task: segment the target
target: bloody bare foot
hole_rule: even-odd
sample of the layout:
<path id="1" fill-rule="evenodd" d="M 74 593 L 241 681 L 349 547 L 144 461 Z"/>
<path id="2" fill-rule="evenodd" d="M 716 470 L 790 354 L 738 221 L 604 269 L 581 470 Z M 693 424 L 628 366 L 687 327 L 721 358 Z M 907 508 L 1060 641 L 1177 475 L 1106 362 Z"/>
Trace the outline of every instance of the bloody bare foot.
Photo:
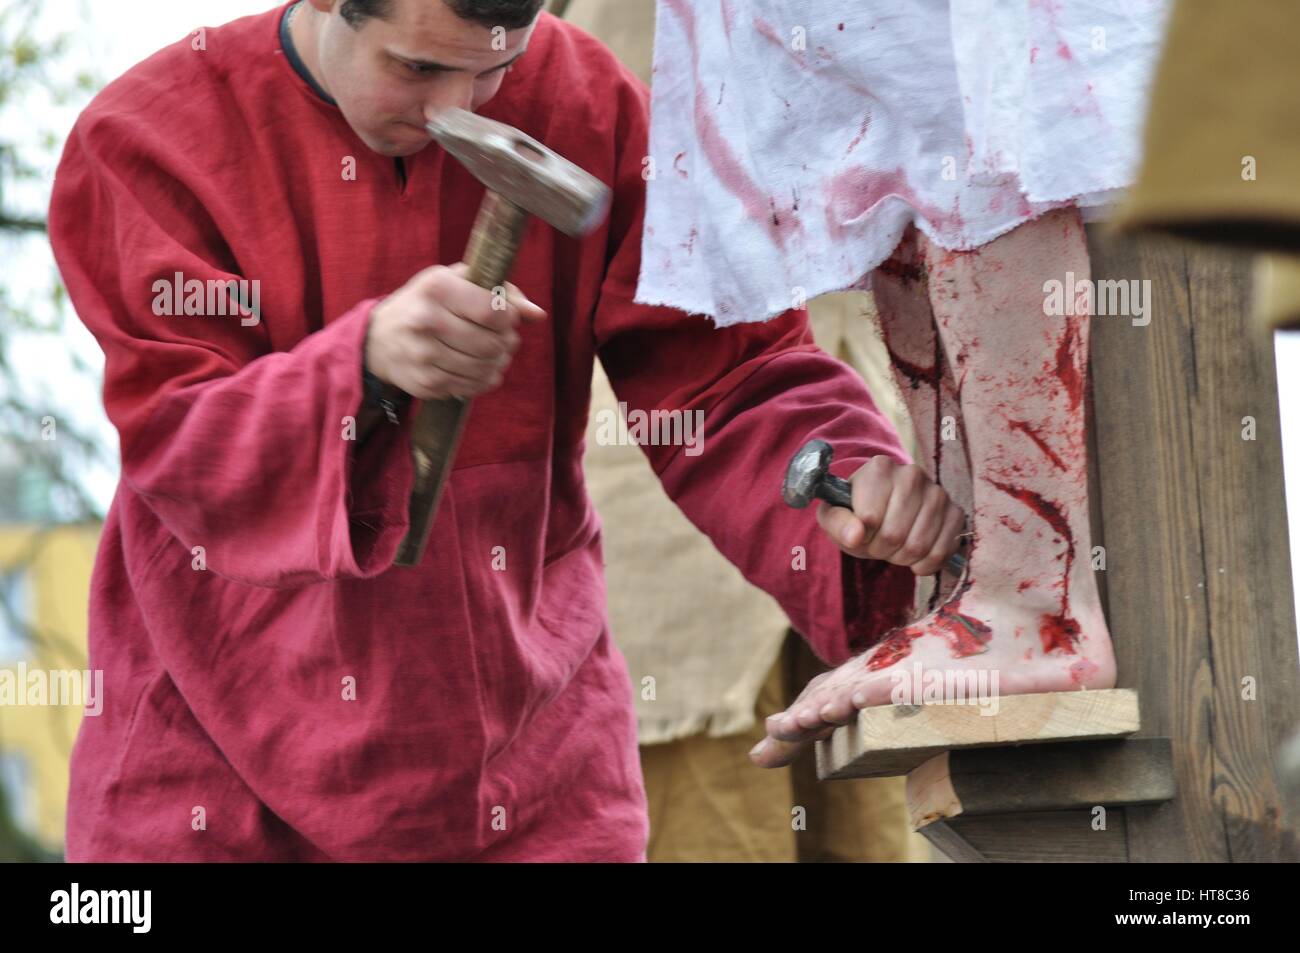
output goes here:
<path id="1" fill-rule="evenodd" d="M 1046 315 L 1043 283 L 1073 270 L 1076 283 L 1089 275 L 1085 238 L 1075 209 L 1053 211 L 970 253 L 945 252 L 919 236 L 929 301 L 954 379 L 964 424 L 971 474 L 973 539 L 966 576 L 948 600 L 922 619 L 892 632 L 870 650 L 811 684 L 789 710 L 767 719 L 768 741 L 751 755 L 755 763 L 770 767 L 789 762 L 800 747 L 851 721 L 858 709 L 898 701 L 896 691 L 914 683 L 915 666 L 942 673 L 986 672 L 1001 695 L 1114 687 L 1115 660 L 1093 575 L 1088 513 L 1084 397 L 1089 319 L 1086 314 Z"/>

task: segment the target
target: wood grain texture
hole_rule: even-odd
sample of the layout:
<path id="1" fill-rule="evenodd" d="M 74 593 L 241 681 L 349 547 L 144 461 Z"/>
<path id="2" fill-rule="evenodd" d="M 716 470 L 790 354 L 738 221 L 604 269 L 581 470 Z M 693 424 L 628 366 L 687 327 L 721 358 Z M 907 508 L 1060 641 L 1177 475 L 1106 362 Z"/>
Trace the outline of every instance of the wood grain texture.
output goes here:
<path id="1" fill-rule="evenodd" d="M 1140 722 L 1137 694 L 1124 688 L 1103 691 L 1060 692 L 999 697 L 996 714 L 988 715 L 976 704 L 884 705 L 861 710 L 855 723 L 837 729 L 831 738 L 817 743 L 818 775 L 822 780 L 903 775 L 939 754 L 956 749 L 1123 737 L 1138 731 Z"/>
<path id="2" fill-rule="evenodd" d="M 1146 738 L 1136 740 L 1061 743 L 1005 748 L 964 749 L 945 753 L 916 768 L 907 778 L 907 801 L 913 829 L 953 817 L 1043 811 L 1058 811 L 1159 803 L 1172 799 L 1176 793 L 1170 740 Z"/>
<path id="3" fill-rule="evenodd" d="M 1128 861 L 1126 808 L 1107 811 L 1104 828 L 1096 830 L 1094 817 L 1090 811 L 1062 811 L 953 818 L 928 825 L 920 831 L 930 842 L 952 860 L 963 862 L 1022 863 L 1091 862 L 1123 862 Z"/>
<path id="4" fill-rule="evenodd" d="M 1090 226 L 1093 278 L 1150 280 L 1150 324 L 1136 327 L 1128 317 L 1097 316 L 1092 323 L 1091 371 L 1095 450 L 1094 539 L 1106 549 L 1105 589 L 1109 623 L 1117 652 L 1121 686 L 1136 688 L 1144 701 L 1141 737 L 1171 737 L 1179 795 L 1172 803 L 1126 809 L 1129 858 L 1135 861 L 1270 861 L 1299 859 L 1295 832 L 1286 826 L 1275 776 L 1276 756 L 1286 732 L 1300 721 L 1300 662 L 1297 657 L 1272 339 L 1251 324 L 1248 308 L 1249 261 L 1242 256 L 1149 238 L 1119 239 Z M 1254 440 L 1243 439 L 1243 418 L 1254 419 Z M 1244 679 L 1253 679 L 1256 698 L 1243 698 Z"/>

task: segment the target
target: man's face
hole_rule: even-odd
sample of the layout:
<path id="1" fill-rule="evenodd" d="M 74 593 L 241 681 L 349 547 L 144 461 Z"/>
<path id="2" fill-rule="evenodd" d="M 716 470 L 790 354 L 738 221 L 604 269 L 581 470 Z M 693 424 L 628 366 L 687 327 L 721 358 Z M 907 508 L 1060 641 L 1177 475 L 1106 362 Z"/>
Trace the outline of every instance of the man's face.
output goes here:
<path id="1" fill-rule="evenodd" d="M 406 156 L 420 151 L 432 141 L 423 124 L 437 112 L 450 106 L 476 111 L 496 94 L 511 62 L 524 51 L 536 23 L 517 30 L 494 29 L 458 18 L 443 0 L 392 0 L 388 19 L 370 17 L 354 28 L 338 14 L 343 0 L 312 0 L 314 7 L 329 15 L 321 18 L 318 51 L 318 79 L 337 104 L 348 123 L 371 150 L 386 156 Z"/>

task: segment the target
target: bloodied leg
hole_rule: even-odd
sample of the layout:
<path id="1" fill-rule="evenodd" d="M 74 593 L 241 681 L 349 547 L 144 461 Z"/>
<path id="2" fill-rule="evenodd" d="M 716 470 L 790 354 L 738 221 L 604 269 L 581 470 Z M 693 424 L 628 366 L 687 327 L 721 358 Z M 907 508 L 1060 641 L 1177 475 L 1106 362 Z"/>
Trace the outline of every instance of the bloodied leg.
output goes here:
<path id="1" fill-rule="evenodd" d="M 916 622 L 887 634 L 880 643 L 812 685 L 788 711 L 771 717 L 766 724 L 771 738 L 794 742 L 825 735 L 828 726 L 847 723 L 858 708 L 892 703 L 894 687 L 915 682 L 914 667 L 939 673 L 974 670 L 996 675 L 1000 695 L 1114 687 L 1115 659 L 1092 574 L 1089 528 L 1084 394 L 1086 381 L 1089 322 L 1087 314 L 1048 314 L 1044 282 L 1073 274 L 1076 285 L 1090 274 L 1085 237 L 1077 210 L 1060 208 L 971 252 L 949 252 L 912 233 L 916 255 L 897 255 L 887 263 L 877 306 L 907 394 L 912 374 L 921 382 L 913 393 L 923 406 L 927 386 L 939 421 L 917 420 L 917 429 L 939 434 L 927 453 L 942 469 L 954 461 L 964 435 L 970 476 L 972 536 L 967 574 L 946 601 Z M 963 424 L 953 441 L 943 441 L 943 374 L 923 356 L 927 319 L 932 317 Z M 760 763 L 781 763 L 790 746 L 773 744 L 754 758 Z M 959 468 L 946 473 L 960 487 Z"/>
<path id="2" fill-rule="evenodd" d="M 926 267 L 919 232 L 910 224 L 892 256 L 872 274 L 872 291 L 892 374 L 913 424 L 918 446 L 918 463 L 925 467 L 932 480 L 944 487 L 950 499 L 968 514 L 973 509 L 969 460 L 955 382 L 935 322 L 932 306 L 926 291 Z M 930 596 L 929 608 L 934 609 L 939 600 L 948 598 L 956 581 L 944 572 Z"/>

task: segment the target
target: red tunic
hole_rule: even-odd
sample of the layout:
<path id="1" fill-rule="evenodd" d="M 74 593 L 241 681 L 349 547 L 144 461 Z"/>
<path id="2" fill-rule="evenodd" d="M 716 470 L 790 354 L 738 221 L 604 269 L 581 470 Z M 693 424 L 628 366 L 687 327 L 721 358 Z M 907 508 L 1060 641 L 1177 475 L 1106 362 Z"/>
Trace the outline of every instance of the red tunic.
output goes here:
<path id="1" fill-rule="evenodd" d="M 362 403 L 361 348 L 371 305 L 428 265 L 459 261 L 484 188 L 436 145 L 408 159 L 404 187 L 392 160 L 371 152 L 289 64 L 277 38 L 282 8 L 209 30 L 202 53 L 181 40 L 106 87 L 77 122 L 56 177 L 50 236 L 75 307 L 106 353 L 104 405 L 121 438 L 122 475 L 97 554 L 90 604 L 90 665 L 105 672 L 104 714 L 84 719 L 72 757 L 67 839 L 68 860 L 642 860 L 647 828 L 629 677 L 607 626 L 599 523 L 580 471 L 594 357 L 630 408 L 704 410 L 704 453 L 644 446 L 669 496 L 753 582 L 775 596 L 824 660 L 837 664 L 906 615 L 914 587 L 910 571 L 842 556 L 808 513 L 787 509 L 777 491 L 788 456 L 814 432 L 838 448 L 835 472 L 846 475 L 875 453 L 908 458 L 856 374 L 812 345 L 804 311 L 718 331 L 704 318 L 632 303 L 639 265 L 649 93 L 593 38 L 544 14 L 522 59 L 482 114 L 520 128 L 614 187 L 611 218 L 580 242 L 533 220 L 511 277 L 551 318 L 521 328 L 522 343 L 501 388 L 476 400 L 420 567 L 390 565 L 406 528 L 410 414 L 360 445 L 342 435 Z M 155 314 L 157 280 L 258 279 L 262 319 Z"/>

